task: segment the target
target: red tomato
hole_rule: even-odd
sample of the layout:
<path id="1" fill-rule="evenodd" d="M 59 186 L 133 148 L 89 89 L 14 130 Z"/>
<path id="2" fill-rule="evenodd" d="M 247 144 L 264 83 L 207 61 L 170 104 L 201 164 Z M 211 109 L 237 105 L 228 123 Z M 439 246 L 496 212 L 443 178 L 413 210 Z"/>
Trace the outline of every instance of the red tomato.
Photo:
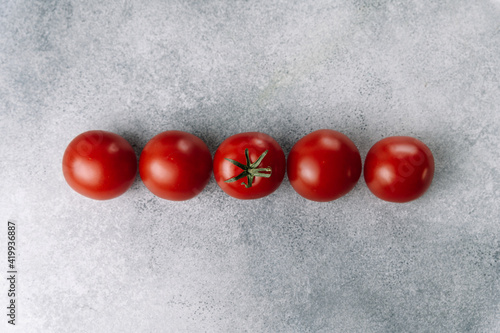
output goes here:
<path id="1" fill-rule="evenodd" d="M 207 146 L 201 139 L 194 135 L 186 132 L 178 131 L 167 131 L 159 134 L 152 138 L 146 145 L 141 154 L 139 164 L 139 170 L 141 178 L 145 185 L 152 193 L 161 198 L 176 201 L 181 201 L 190 199 L 198 195 L 205 187 L 209 181 L 212 169 L 212 156 Z"/>
<path id="2" fill-rule="evenodd" d="M 296 192 L 305 198 L 310 200 L 322 202 L 331 201 L 339 198 L 348 193 L 355 185 L 359 179 L 362 167 L 360 155 L 356 146 L 348 137 L 341 133 L 333 130 L 325 129 L 312 132 L 300 139 L 292 148 L 288 157 L 287 167 L 288 177 L 292 186 Z"/>
<path id="3" fill-rule="evenodd" d="M 63 156 L 63 174 L 68 184 L 77 192 L 92 199 L 101 200 L 111 199 L 119 196 L 128 190 L 134 181 L 137 171 L 137 159 L 134 151 L 130 144 L 122 137 L 114 133 L 103 131 L 94 130 L 80 134 L 70 142 Z"/>
<path id="4" fill-rule="evenodd" d="M 434 159 L 431 151 L 424 143 L 412 137 L 400 136 L 396 136 L 383 139 L 377 142 L 369 151 L 365 160 L 364 173 L 364 177 L 367 184 L 372 193 L 381 199 L 392 202 L 407 202 L 416 199 L 425 193 L 432 181 L 434 173 Z"/>
<path id="5" fill-rule="evenodd" d="M 284 153 L 279 144 L 270 136 L 266 134 L 257 132 L 248 132 L 234 135 L 223 141 L 216 151 L 214 158 L 214 174 L 216 182 L 224 192 L 233 197 L 240 199 L 256 199 L 264 197 L 274 192 L 280 185 L 284 177 L 286 165 L 286 161 Z"/>

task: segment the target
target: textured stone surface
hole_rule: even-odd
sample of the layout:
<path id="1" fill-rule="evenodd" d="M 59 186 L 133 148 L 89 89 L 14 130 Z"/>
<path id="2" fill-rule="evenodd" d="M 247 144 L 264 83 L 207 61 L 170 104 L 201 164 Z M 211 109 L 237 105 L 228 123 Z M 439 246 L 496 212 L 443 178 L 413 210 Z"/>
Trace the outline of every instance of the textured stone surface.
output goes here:
<path id="1" fill-rule="evenodd" d="M 17 221 L 19 239 L 18 332 L 500 332 L 500 135 L 500 4 L 499 0 L 343 1 L 60 1 L 0 0 L 0 172 L 2 271 L 6 271 L 5 231 L 8 218 Z M 62 153 L 72 137 L 89 129 L 105 129 L 122 135 L 131 142 L 138 155 L 151 136 L 168 129 L 186 130 L 203 138 L 213 153 L 223 139 L 238 132 L 258 130 L 273 135 L 288 153 L 295 140 L 320 127 L 344 131 L 358 146 L 363 157 L 374 142 L 391 135 L 410 135 L 421 139 L 433 150 L 436 160 L 436 176 L 428 194 L 416 201 L 401 205 L 383 202 L 372 195 L 362 179 L 350 194 L 332 203 L 313 203 L 298 196 L 286 180 L 274 195 L 254 202 L 240 202 L 225 195 L 212 180 L 202 194 L 191 201 L 176 203 L 155 198 L 138 179 L 126 195 L 110 201 L 98 202 L 79 196 L 65 184 L 61 170 Z M 7 286 L 4 279 L 1 292 L 5 304 Z"/>

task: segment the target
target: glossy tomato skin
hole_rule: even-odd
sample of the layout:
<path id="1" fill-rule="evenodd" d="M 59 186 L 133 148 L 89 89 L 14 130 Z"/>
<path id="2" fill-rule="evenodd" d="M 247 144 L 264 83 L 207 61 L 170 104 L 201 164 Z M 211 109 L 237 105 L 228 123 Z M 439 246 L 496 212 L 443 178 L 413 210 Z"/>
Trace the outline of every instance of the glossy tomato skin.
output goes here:
<path id="1" fill-rule="evenodd" d="M 139 164 L 139 170 L 141 178 L 146 187 L 154 194 L 161 198 L 174 201 L 182 201 L 190 199 L 198 195 L 205 187 L 209 181 L 212 169 L 212 156 L 207 146 L 201 139 L 194 135 L 186 132 L 173 130 L 163 132 L 152 138 L 146 145 L 141 154 Z"/>
<path id="2" fill-rule="evenodd" d="M 364 171 L 364 177 L 368 187 L 374 195 L 381 199 L 392 202 L 402 203 L 411 201 L 416 199 L 425 193 L 429 187 L 432 181 L 434 173 L 434 158 L 432 152 L 424 143 L 417 139 L 405 136 L 395 136 L 382 139 L 372 146 L 367 155 L 365 160 Z"/>
<path id="3" fill-rule="evenodd" d="M 66 149 L 63 158 L 63 174 L 68 184 L 77 192 L 87 197 L 98 200 L 108 200 L 119 196 L 128 190 L 134 181 L 137 173 L 137 159 L 134 151 L 130 144 L 122 137 L 114 133 L 104 131 L 94 130 L 80 134 L 72 140 Z"/>
<path id="4" fill-rule="evenodd" d="M 284 152 L 277 141 L 267 134 L 257 132 L 238 133 L 228 138 L 221 143 L 216 152 L 214 158 L 214 176 L 217 183 L 222 190 L 227 194 L 235 198 L 245 200 L 262 198 L 272 193 L 279 187 L 283 180 L 286 169 L 286 160 Z M 246 177 L 234 182 L 228 183 L 225 181 L 239 175 L 243 170 L 225 159 L 227 158 L 246 164 L 245 149 L 248 149 L 250 160 L 254 163 L 267 149 L 268 152 L 257 167 L 262 168 L 271 168 L 271 175 L 269 178 L 259 177 L 255 177 L 250 188 L 246 188 L 242 183 L 249 183 Z"/>
<path id="5" fill-rule="evenodd" d="M 292 148 L 288 156 L 287 167 L 288 178 L 295 191 L 306 199 L 321 202 L 328 202 L 339 198 L 348 193 L 356 184 L 361 174 L 362 165 L 360 155 L 358 150 L 354 143 L 345 135 L 337 131 L 327 129 L 323 129 L 312 132 L 300 139 Z"/>

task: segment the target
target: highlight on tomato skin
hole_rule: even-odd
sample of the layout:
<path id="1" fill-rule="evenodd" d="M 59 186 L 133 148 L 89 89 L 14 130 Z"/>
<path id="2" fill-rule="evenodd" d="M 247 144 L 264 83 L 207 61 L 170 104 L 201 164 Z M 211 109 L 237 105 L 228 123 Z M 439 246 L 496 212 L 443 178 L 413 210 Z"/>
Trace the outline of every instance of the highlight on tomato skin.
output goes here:
<path id="1" fill-rule="evenodd" d="M 161 133 L 153 137 L 146 145 L 141 154 L 139 162 L 139 170 L 140 176 L 144 184 L 152 193 L 161 198 L 173 201 L 182 201 L 191 199 L 201 193 L 208 183 L 212 172 L 212 156 L 206 144 L 199 138 L 193 134 L 181 131 L 170 130 Z"/>
<path id="2" fill-rule="evenodd" d="M 219 146 L 214 156 L 214 166 L 213 170 L 215 179 L 219 187 L 227 194 L 232 197 L 243 200 L 260 199 L 276 191 L 283 181 L 286 169 L 286 160 L 284 152 L 278 142 L 273 138 L 265 133 L 257 132 L 246 132 L 231 136 L 223 141 Z"/>
<path id="3" fill-rule="evenodd" d="M 360 177 L 362 168 L 361 159 L 359 152 L 356 146 L 347 136 L 340 132 L 329 129 L 321 129 L 308 134 L 296 142 L 288 155 L 287 170 L 289 181 L 296 192 L 303 197 L 309 200 L 321 202 L 326 202 L 335 200 L 343 196 L 353 189 Z"/>
<path id="4" fill-rule="evenodd" d="M 137 158 L 132 147 L 124 138 L 117 134 L 110 132 L 98 130 L 91 130 L 83 133 L 74 138 L 67 147 L 64 153 L 62 163 L 62 168 L 64 177 L 69 186 L 78 193 L 89 198 L 97 200 L 107 200 L 115 198 L 123 194 L 130 188 L 134 181 L 137 173 Z"/>
<path id="5" fill-rule="evenodd" d="M 364 176 L 366 184 L 372 193 L 379 198 L 386 201 L 398 203 L 403 203 L 412 201 L 422 196 L 428 189 L 431 185 L 435 170 L 433 154 L 429 148 L 421 141 L 415 138 L 406 136 L 394 136 L 382 139 L 373 145 L 366 156 L 364 168 Z"/>

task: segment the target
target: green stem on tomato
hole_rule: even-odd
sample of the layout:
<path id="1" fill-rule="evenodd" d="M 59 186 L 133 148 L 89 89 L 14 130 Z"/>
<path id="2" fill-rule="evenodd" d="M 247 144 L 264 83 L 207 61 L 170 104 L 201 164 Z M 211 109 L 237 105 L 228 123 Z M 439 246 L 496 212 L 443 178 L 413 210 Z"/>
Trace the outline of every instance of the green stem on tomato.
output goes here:
<path id="1" fill-rule="evenodd" d="M 271 167 L 263 168 L 257 168 L 267 154 L 268 150 L 262 153 L 257 160 L 253 164 L 251 162 L 248 149 L 245 149 L 246 165 L 234 160 L 228 158 L 224 158 L 244 171 L 236 176 L 225 181 L 227 183 L 234 182 L 242 178 L 247 177 L 247 183 L 243 182 L 240 184 L 248 188 L 252 187 L 253 181 L 255 177 L 270 178 L 272 173 Z"/>

